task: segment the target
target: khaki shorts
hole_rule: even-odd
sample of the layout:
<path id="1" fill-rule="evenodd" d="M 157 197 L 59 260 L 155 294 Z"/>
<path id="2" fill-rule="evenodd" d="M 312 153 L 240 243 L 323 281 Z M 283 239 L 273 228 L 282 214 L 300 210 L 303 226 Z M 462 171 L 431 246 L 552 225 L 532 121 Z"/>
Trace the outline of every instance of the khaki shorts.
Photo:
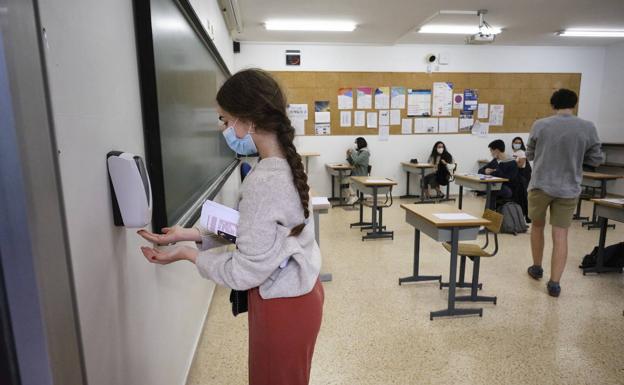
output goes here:
<path id="1" fill-rule="evenodd" d="M 550 225 L 563 228 L 569 228 L 572 222 L 573 216 L 575 211 L 578 198 L 559 198 L 553 197 L 540 190 L 535 189 L 528 192 L 528 215 L 531 220 L 544 223 L 546 216 L 546 211 L 550 206 Z"/>

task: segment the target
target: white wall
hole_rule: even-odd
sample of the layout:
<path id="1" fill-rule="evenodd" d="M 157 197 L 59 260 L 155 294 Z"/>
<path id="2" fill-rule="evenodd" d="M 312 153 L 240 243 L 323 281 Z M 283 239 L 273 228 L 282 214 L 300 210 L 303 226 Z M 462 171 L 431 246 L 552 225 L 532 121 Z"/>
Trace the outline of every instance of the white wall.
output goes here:
<path id="1" fill-rule="evenodd" d="M 144 149 L 133 17 L 132 1 L 122 0 L 95 1 L 41 0 L 41 24 L 46 30 L 48 39 L 45 51 L 50 84 L 55 132 L 58 148 L 71 253 L 88 381 L 92 385 L 161 385 L 184 384 L 212 295 L 214 284 L 201 278 L 190 263 L 180 263 L 163 267 L 147 263 L 138 248 L 144 244 L 134 231 L 113 227 L 108 181 L 105 165 L 105 154 L 111 150 L 124 150 L 144 156 Z M 232 64 L 231 44 L 222 23 L 217 24 L 219 14 L 213 14 L 217 29 L 217 45 L 223 49 L 225 60 Z M 236 195 L 238 176 L 236 172 L 224 188 L 221 199 Z M 216 0 L 205 0 L 209 13 L 216 8 Z"/>
<path id="2" fill-rule="evenodd" d="M 600 101 L 601 106 L 599 124 L 601 132 L 601 139 L 606 142 L 624 142 L 624 122 L 621 111 L 623 106 L 622 100 L 619 96 L 624 88 L 624 43 L 606 47 L 606 53 L 604 65 L 604 75 L 603 88 Z"/>
<path id="3" fill-rule="evenodd" d="M 426 71 L 425 54 L 445 52 L 450 55 L 450 65 L 440 66 L 440 72 L 567 72 L 582 73 L 579 112 L 579 116 L 596 122 L 600 114 L 600 103 L 605 51 L 604 47 L 551 47 L 416 45 L 379 46 L 361 45 L 280 44 L 254 43 L 241 43 L 241 53 L 234 55 L 236 71 L 250 66 L 271 70 L 334 71 L 372 71 L 395 72 Z M 501 138 L 509 145 L 515 134 L 494 134 L 485 139 L 467 135 L 413 135 L 405 136 L 393 135 L 388 142 L 379 142 L 375 135 L 366 137 L 372 152 L 373 175 L 395 178 L 399 183 L 396 194 L 404 194 L 406 178 L 400 167 L 400 162 L 412 158 L 425 159 L 435 141 L 443 140 L 459 163 L 459 171 L 476 171 L 477 160 L 488 156 L 487 144 L 492 140 Z M 353 143 L 354 138 L 349 136 L 322 137 L 306 136 L 295 139 L 300 151 L 313 151 L 322 152 L 322 157 L 310 159 L 310 183 L 315 190 L 330 195 L 331 181 L 324 168 L 325 163 L 344 160 L 346 148 Z M 285 49 L 300 49 L 302 54 L 302 66 L 298 68 L 285 66 Z M 415 185 L 412 177 L 410 191 L 414 191 Z M 529 134 L 521 134 L 525 139 Z"/>

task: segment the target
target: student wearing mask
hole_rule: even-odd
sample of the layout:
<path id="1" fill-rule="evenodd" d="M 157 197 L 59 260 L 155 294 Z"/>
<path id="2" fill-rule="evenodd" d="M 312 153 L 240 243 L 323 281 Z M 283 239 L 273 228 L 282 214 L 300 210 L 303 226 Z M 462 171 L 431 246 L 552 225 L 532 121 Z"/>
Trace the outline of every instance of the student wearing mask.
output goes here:
<path id="1" fill-rule="evenodd" d="M 512 147 L 513 151 L 512 156 L 518 166 L 520 180 L 522 184 L 522 189 L 520 196 L 518 197 L 518 201 L 521 207 L 527 223 L 532 223 L 528 216 L 528 198 L 527 196 L 528 188 L 531 178 L 532 168 L 526 157 L 526 148 L 522 138 L 521 137 L 517 137 L 512 140 Z"/>
<path id="2" fill-rule="evenodd" d="M 287 101 L 277 82 L 265 71 L 250 69 L 235 74 L 224 83 L 217 95 L 218 111 L 226 128 L 223 133 L 230 147 L 243 155 L 259 153 L 261 159 L 243 181 L 238 209 L 240 216 L 237 232 L 236 249 L 213 249 L 216 239 L 203 228 L 188 229 L 177 226 L 163 229 L 163 234 L 155 234 L 142 230 L 138 233 L 148 241 L 158 244 L 167 244 L 183 241 L 196 241 L 200 249 L 184 246 L 165 248 L 141 247 L 142 252 L 149 262 L 159 264 L 187 261 L 195 264 L 201 276 L 236 290 L 248 290 L 249 366 L 249 385 L 308 385 L 313 353 L 322 318 L 324 292 L 318 278 L 321 264 L 320 250 L 316 243 L 307 180 L 301 159 L 293 144 L 294 130 L 286 113 Z"/>
<path id="3" fill-rule="evenodd" d="M 429 164 L 434 164 L 436 171 L 432 173 L 425 175 L 423 183 L 424 187 L 423 191 L 426 199 L 431 199 L 430 188 L 434 188 L 436 191 L 436 198 L 443 198 L 444 196 L 440 188 L 441 178 L 449 178 L 451 173 L 455 167 L 452 155 L 447 150 L 445 145 L 442 141 L 438 141 L 434 145 L 428 160 Z"/>
<path id="4" fill-rule="evenodd" d="M 505 145 L 503 141 L 499 139 L 491 142 L 488 147 L 493 158 L 493 160 L 478 170 L 480 174 L 490 175 L 507 179 L 510 181 L 503 183 L 500 191 L 493 191 L 492 194 L 491 205 L 490 209 L 495 209 L 496 203 L 496 198 L 501 197 L 501 198 L 510 199 L 513 197 L 514 186 L 517 181 L 518 173 L 518 166 L 515 160 L 507 156 L 505 152 Z"/>
<path id="5" fill-rule="evenodd" d="M 346 159 L 353 167 L 351 172 L 351 176 L 367 176 L 370 159 L 370 152 L 367 146 L 367 142 L 362 136 L 355 139 L 355 148 L 349 148 L 346 152 Z M 347 203 L 350 204 L 354 204 L 358 199 L 356 193 L 350 185 L 348 191 L 349 195 Z M 345 183 L 348 183 L 348 177 Z"/>

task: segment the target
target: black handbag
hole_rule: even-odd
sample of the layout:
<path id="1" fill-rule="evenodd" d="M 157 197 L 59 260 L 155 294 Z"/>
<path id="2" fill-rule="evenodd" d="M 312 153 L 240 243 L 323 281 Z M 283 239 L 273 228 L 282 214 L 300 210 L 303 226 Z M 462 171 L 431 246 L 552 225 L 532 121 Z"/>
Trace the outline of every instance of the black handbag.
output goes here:
<path id="1" fill-rule="evenodd" d="M 414 164 L 418 164 L 418 161 L 415 157 L 414 159 L 410 159 L 410 163 Z"/>
<path id="2" fill-rule="evenodd" d="M 230 301 L 232 305 L 232 312 L 235 317 L 239 314 L 244 313 L 248 311 L 248 290 L 241 291 L 237 290 L 231 290 L 230 297 Z"/>

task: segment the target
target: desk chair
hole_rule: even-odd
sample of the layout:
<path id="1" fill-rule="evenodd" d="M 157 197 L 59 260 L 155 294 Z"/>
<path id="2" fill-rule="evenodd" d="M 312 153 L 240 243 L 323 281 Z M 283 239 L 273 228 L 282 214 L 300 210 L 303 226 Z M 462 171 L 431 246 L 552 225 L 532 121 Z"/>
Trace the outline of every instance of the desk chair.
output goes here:
<path id="1" fill-rule="evenodd" d="M 449 173 L 451 174 L 447 185 L 446 186 L 446 193 L 445 197 L 440 199 L 436 199 L 437 203 L 445 202 L 450 201 L 454 201 L 457 199 L 455 198 L 450 198 L 450 187 L 452 183 L 455 179 L 455 172 L 456 172 L 458 168 L 458 164 L 454 162 L 454 167 L 452 171 Z"/>
<path id="2" fill-rule="evenodd" d="M 383 230 L 387 229 L 383 224 L 383 209 L 391 207 L 393 203 L 392 191 L 392 187 L 390 187 L 387 192 L 385 201 L 382 203 L 378 202 L 377 206 L 378 218 L 378 226 Z M 372 207 L 373 203 L 372 199 L 367 199 L 362 203 L 367 207 Z M 361 231 L 367 229 L 372 229 L 372 227 L 370 226 L 360 228 Z M 391 239 L 393 239 L 393 231 L 389 231 L 392 235 Z"/>
<path id="3" fill-rule="evenodd" d="M 497 303 L 497 298 L 476 295 L 480 285 L 479 280 L 480 261 L 482 257 L 488 258 L 496 255 L 499 249 L 498 240 L 498 235 L 500 231 L 503 219 L 503 215 L 491 210 L 487 209 L 483 212 L 483 217 L 491 222 L 486 228 L 486 241 L 483 247 L 470 243 L 459 243 L 458 253 L 462 259 L 462 266 L 465 266 L 465 258 L 468 257 L 473 261 L 473 274 L 472 281 L 470 285 L 471 290 L 471 294 L 467 296 L 457 296 L 454 300 L 459 301 L 482 302 L 490 302 Z M 486 250 L 489 244 L 489 235 L 490 231 L 494 236 L 494 249 L 491 253 Z M 447 251 L 451 251 L 451 243 L 444 243 L 443 246 Z M 463 281 L 462 271 L 460 269 L 460 280 Z M 449 279 L 456 279 L 456 277 L 449 277 Z M 442 288 L 442 283 L 439 288 Z"/>

